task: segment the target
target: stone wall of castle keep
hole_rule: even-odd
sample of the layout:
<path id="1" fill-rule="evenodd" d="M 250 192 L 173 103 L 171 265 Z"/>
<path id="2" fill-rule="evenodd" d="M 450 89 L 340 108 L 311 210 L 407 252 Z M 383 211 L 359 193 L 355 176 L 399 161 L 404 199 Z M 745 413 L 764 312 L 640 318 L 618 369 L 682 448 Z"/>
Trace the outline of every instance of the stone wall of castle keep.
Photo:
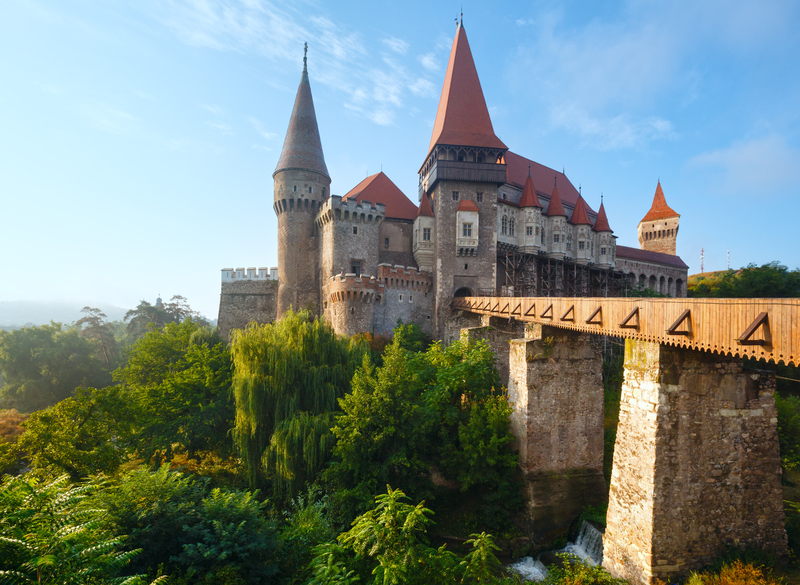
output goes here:
<path id="1" fill-rule="evenodd" d="M 220 333 L 224 338 L 228 339 L 232 330 L 243 328 L 252 321 L 259 323 L 270 323 L 276 320 L 277 312 L 277 304 L 278 280 L 245 280 L 222 282 L 218 323 Z"/>
<path id="2" fill-rule="evenodd" d="M 526 324 L 525 339 L 517 339 L 510 342 L 508 392 L 514 410 L 511 416 L 511 425 L 519 451 L 519 465 L 524 474 L 528 493 L 528 503 L 536 534 L 542 534 L 554 529 L 565 530 L 587 505 L 602 505 L 606 489 L 602 471 L 604 451 L 604 411 L 601 352 L 593 336 L 535 324 Z"/>
<path id="3" fill-rule="evenodd" d="M 626 340 L 624 381 L 610 490 L 603 564 L 613 575 L 638 583 L 651 583 L 657 578 L 671 582 L 708 563 L 728 547 L 761 549 L 781 555 L 787 552 L 781 485 L 781 473 L 774 394 L 774 374 L 765 371 L 743 370 L 741 360 L 709 353 L 671 347 L 637 340 Z"/>

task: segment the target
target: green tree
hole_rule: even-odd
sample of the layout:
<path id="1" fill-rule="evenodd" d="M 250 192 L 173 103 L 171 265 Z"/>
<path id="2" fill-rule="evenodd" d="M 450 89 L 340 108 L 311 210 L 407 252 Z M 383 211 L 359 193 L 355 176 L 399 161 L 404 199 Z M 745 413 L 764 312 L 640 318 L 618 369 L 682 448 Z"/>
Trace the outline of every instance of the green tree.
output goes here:
<path id="1" fill-rule="evenodd" d="M 67 476 L 43 483 L 31 475 L 16 477 L 7 476 L 0 481 L 0 583 L 47 583 L 55 585 L 83 585 L 115 583 L 131 585 L 144 583 L 140 576 L 132 576 L 125 579 L 113 579 L 140 550 L 119 551 L 121 539 L 103 527 L 104 511 L 86 506 L 84 501 L 103 486 L 95 480 L 82 485 L 70 485 Z"/>
<path id="2" fill-rule="evenodd" d="M 214 450 L 227 455 L 229 442 L 228 431 L 233 427 L 234 411 L 230 395 L 232 368 L 230 354 L 217 331 L 203 326 L 189 318 L 179 323 L 169 323 L 162 328 L 150 330 L 131 348 L 126 365 L 114 373 L 115 380 L 123 383 L 130 400 L 130 410 L 137 423 L 136 449 L 146 461 L 169 459 L 176 448 L 195 458 L 199 450 Z"/>
<path id="3" fill-rule="evenodd" d="M 759 266 L 753 263 L 740 270 L 728 270 L 710 282 L 702 281 L 695 284 L 689 291 L 691 297 L 739 298 L 793 298 L 800 297 L 800 270 L 796 269 L 791 271 L 785 266 L 775 261 Z"/>
<path id="4" fill-rule="evenodd" d="M 337 440 L 334 451 L 337 461 L 325 475 L 339 488 L 340 506 L 351 515 L 360 512 L 381 484 L 395 484 L 418 500 L 434 496 L 433 474 L 440 473 L 450 482 L 458 482 L 462 490 L 476 488 L 484 496 L 485 519 L 501 523 L 519 502 L 514 474 L 517 456 L 507 448 L 513 440 L 509 420 L 511 409 L 500 387 L 492 353 L 487 344 L 460 340 L 445 348 L 435 343 L 425 352 L 413 352 L 403 349 L 402 335 L 397 335 L 384 354 L 383 366 L 377 367 L 366 361 L 353 378 L 351 393 L 340 400 L 343 413 L 337 417 L 333 432 Z"/>
<path id="5" fill-rule="evenodd" d="M 330 326 L 305 311 L 294 313 L 290 311 L 279 322 L 263 325 L 250 324 L 246 329 L 234 331 L 231 348 L 235 368 L 233 386 L 236 408 L 235 441 L 249 475 L 251 486 L 257 485 L 263 472 L 271 480 L 274 493 L 280 496 L 297 494 L 304 483 L 315 476 L 328 458 L 334 440 L 330 431 L 333 421 L 333 412 L 338 409 L 338 400 L 348 391 L 353 373 L 367 351 L 364 345 L 335 335 Z"/>
<path id="6" fill-rule="evenodd" d="M 72 395 L 77 387 L 101 387 L 110 383 L 110 375 L 95 356 L 95 347 L 86 339 L 82 338 L 76 328 L 64 329 L 60 322 L 38 327 L 28 327 L 8 332 L 0 330 L 0 368 L 6 381 L 0 396 L 0 408 L 14 408 L 22 412 L 30 412 L 50 406 Z"/>
<path id="7" fill-rule="evenodd" d="M 97 494 L 93 502 L 108 511 L 108 523 L 119 531 L 129 535 L 125 542 L 127 549 L 144 548 L 143 552 L 132 561 L 128 571 L 154 575 L 160 567 L 180 583 L 229 583 L 254 584 L 267 583 L 279 570 L 279 543 L 276 528 L 263 513 L 264 504 L 258 502 L 257 493 L 232 490 L 209 489 L 207 480 L 194 478 L 172 471 L 165 465 L 153 473 L 144 467 L 123 475 L 107 489 Z"/>
<path id="8" fill-rule="evenodd" d="M 112 326 L 106 321 L 107 316 L 99 309 L 86 306 L 80 311 L 86 315 L 74 323 L 79 329 L 81 337 L 90 340 L 97 345 L 98 358 L 104 362 L 109 370 L 113 368 L 116 363 L 118 352 L 117 344 Z"/>
<path id="9" fill-rule="evenodd" d="M 54 475 L 68 473 L 73 482 L 95 473 L 114 473 L 126 458 L 133 429 L 127 413 L 126 400 L 119 387 L 108 387 L 104 389 L 79 389 L 74 397 L 68 398 L 49 408 L 33 413 L 23 425 L 27 429 L 18 442 L 18 446 L 35 469 Z"/>

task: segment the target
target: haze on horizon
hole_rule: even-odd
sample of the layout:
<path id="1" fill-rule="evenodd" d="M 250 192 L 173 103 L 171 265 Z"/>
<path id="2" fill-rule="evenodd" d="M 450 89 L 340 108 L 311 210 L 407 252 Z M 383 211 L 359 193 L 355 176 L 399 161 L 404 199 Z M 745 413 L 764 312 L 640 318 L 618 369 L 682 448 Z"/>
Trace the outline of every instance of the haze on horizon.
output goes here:
<path id="1" fill-rule="evenodd" d="M 186 0 L 123 2 L 9 0 L 0 23 L 5 82 L 0 89 L 0 198 L 2 211 L 0 300 L 102 302 L 124 308 L 180 293 L 205 316 L 216 318 L 222 267 L 276 266 L 276 221 L 272 206 L 272 179 L 300 77 L 304 41 L 309 43 L 309 73 L 333 193 L 342 195 L 366 176 L 382 170 L 416 203 L 419 167 L 426 153 L 460 4 L 353 2 L 343 6 L 305 0 L 290 6 L 266 0 Z M 668 202 L 682 216 L 677 252 L 696 273 L 702 246 L 706 271 L 724 269 L 729 248 L 732 268 L 778 260 L 792 268 L 800 267 L 800 249 L 789 244 L 800 205 L 800 62 L 800 6 L 793 1 L 644 3 L 631 1 L 595 3 L 513 2 L 501 7 L 486 3 L 464 4 L 464 22 L 496 132 L 513 151 L 565 172 L 595 210 L 603 198 L 619 244 L 638 247 L 635 227 L 649 207 L 659 177 Z"/>

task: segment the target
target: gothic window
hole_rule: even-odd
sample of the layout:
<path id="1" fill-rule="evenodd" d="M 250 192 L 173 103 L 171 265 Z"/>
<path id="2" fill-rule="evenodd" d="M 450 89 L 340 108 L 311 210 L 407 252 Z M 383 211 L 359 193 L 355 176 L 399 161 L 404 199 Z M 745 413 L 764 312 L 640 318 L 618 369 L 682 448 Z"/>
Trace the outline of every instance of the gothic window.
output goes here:
<path id="1" fill-rule="evenodd" d="M 515 235 L 515 218 L 512 217 L 510 220 L 509 230 L 512 237 Z"/>
<path id="2" fill-rule="evenodd" d="M 606 254 L 606 248 L 601 246 L 600 251 L 601 256 L 605 256 Z"/>
<path id="3" fill-rule="evenodd" d="M 483 202 L 483 194 L 482 192 L 478 192 L 476 195 L 476 198 L 477 202 Z"/>
<path id="4" fill-rule="evenodd" d="M 559 243 L 560 239 L 560 234 L 554 234 L 553 237 L 553 242 L 555 243 Z"/>
<path id="5" fill-rule="evenodd" d="M 507 235 L 508 226 L 508 222 L 507 217 L 503 216 L 502 218 L 501 225 L 501 231 L 502 235 Z"/>
<path id="6" fill-rule="evenodd" d="M 356 235 L 358 234 L 358 228 L 359 227 L 355 226 L 353 228 L 353 234 Z"/>
<path id="7" fill-rule="evenodd" d="M 459 199 L 459 192 L 457 191 L 453 191 L 452 193 L 452 197 L 453 201 L 458 201 Z"/>
<path id="8" fill-rule="evenodd" d="M 526 236 L 532 236 L 533 234 L 533 230 L 534 230 L 533 226 L 526 226 Z"/>
<path id="9" fill-rule="evenodd" d="M 571 236 L 568 236 L 567 238 L 566 247 L 567 251 L 571 251 L 572 249 L 572 240 Z"/>
<path id="10" fill-rule="evenodd" d="M 472 223 L 464 223 L 463 225 L 463 229 L 462 231 L 463 237 L 467 238 L 472 236 Z"/>
<path id="11" fill-rule="evenodd" d="M 584 250 L 585 248 L 585 242 L 583 241 L 579 241 L 578 245 L 578 249 L 580 250 Z"/>
<path id="12" fill-rule="evenodd" d="M 430 241 L 431 239 L 431 228 L 423 228 L 423 241 Z"/>

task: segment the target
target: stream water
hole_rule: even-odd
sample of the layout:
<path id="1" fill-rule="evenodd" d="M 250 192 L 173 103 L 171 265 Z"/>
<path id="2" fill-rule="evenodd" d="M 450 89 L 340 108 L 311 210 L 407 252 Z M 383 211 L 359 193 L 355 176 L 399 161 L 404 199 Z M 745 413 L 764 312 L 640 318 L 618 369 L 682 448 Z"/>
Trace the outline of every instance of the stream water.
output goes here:
<path id="1" fill-rule="evenodd" d="M 601 564 L 603 559 L 603 550 L 602 533 L 591 523 L 583 522 L 578 536 L 575 543 L 569 542 L 565 548 L 558 552 L 571 553 L 586 563 L 592 565 Z M 535 559 L 529 556 L 522 559 L 509 567 L 528 581 L 542 581 L 547 575 L 547 568 L 539 559 Z"/>

